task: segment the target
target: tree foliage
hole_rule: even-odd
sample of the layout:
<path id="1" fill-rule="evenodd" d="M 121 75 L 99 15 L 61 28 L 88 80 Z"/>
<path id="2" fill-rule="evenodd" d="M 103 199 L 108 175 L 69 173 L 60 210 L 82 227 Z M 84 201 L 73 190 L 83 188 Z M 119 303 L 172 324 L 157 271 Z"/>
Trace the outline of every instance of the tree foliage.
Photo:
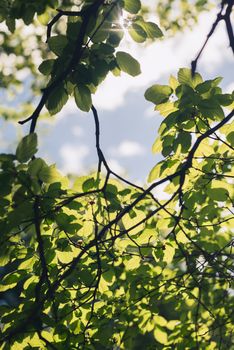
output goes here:
<path id="1" fill-rule="evenodd" d="M 20 83 L 15 72 L 27 67 L 37 83 L 32 84 L 32 94 L 40 94 L 39 99 L 29 101 L 26 107 L 33 112 L 21 124 L 30 123 L 30 131 L 19 143 L 14 154 L 0 154 L 0 223 L 1 261 L 3 276 L 0 288 L 1 298 L 8 301 L 0 305 L 1 323 L 0 341 L 2 350 L 13 349 L 178 349 L 233 349 L 233 309 L 234 305 L 233 282 L 233 176 L 234 127 L 232 123 L 233 114 L 233 93 L 223 93 L 219 86 L 221 77 L 205 80 L 196 71 L 197 63 L 206 43 L 221 21 L 225 22 L 231 50 L 234 46 L 233 33 L 230 20 L 233 1 L 222 1 L 218 14 L 204 45 L 190 68 L 181 68 L 176 76 L 171 76 L 167 85 L 154 84 L 146 90 L 145 97 L 164 118 L 153 146 L 153 152 L 162 154 L 163 160 L 156 164 L 149 174 L 149 185 L 141 187 L 118 175 L 110 168 L 100 144 L 100 129 L 98 112 L 92 102 L 92 96 L 110 71 L 117 76 L 122 71 L 134 77 L 141 72 L 139 64 L 133 56 L 118 47 L 125 34 L 119 20 L 123 13 L 130 36 L 138 43 L 160 39 L 166 29 L 175 30 L 175 24 L 169 16 L 176 1 L 157 2 L 161 23 L 150 22 L 147 18 L 147 10 L 139 0 L 110 1 L 98 0 L 83 0 L 78 3 L 72 0 L 39 2 L 12 0 L 0 4 L 0 18 L 8 28 L 3 35 L 6 40 L 2 49 L 5 55 L 14 53 L 15 63 L 11 71 L 2 71 L 1 87 L 10 90 Z M 93 115 L 98 163 L 96 172 L 84 177 L 77 176 L 72 181 L 37 155 L 38 145 L 36 130 L 37 122 L 46 107 L 50 115 L 57 114 L 72 95 L 78 108 Z M 20 41 L 23 28 L 32 23 L 38 51 L 42 59 L 39 68 L 30 56 L 25 40 Z M 193 11 L 195 17 L 209 6 L 208 1 L 196 1 Z M 46 44 L 34 32 L 46 23 Z M 189 2 L 183 0 L 182 14 L 186 13 L 185 19 L 191 17 Z M 158 189 L 164 183 L 167 199 L 162 199 Z M 2 117 L 11 118 L 11 112 L 6 105 Z M 177 31 L 185 23 L 177 25 Z M 13 300 L 6 297 L 13 294 Z"/>

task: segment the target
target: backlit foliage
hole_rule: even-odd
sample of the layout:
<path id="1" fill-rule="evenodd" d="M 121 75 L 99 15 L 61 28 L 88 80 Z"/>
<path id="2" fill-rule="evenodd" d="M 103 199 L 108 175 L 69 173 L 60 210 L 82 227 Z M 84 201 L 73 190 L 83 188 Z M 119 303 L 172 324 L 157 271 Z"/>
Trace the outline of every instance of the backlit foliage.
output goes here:
<path id="1" fill-rule="evenodd" d="M 171 76 L 167 85 L 154 84 L 146 90 L 145 97 L 164 118 L 153 146 L 153 152 L 162 154 L 163 160 L 156 164 L 149 174 L 147 186 L 143 187 L 134 184 L 112 171 L 100 146 L 100 129 L 98 113 L 92 103 L 92 96 L 110 71 L 116 76 L 124 72 L 134 77 L 141 72 L 139 63 L 129 54 L 117 48 L 125 35 L 119 20 L 124 11 L 130 36 L 138 43 L 161 39 L 165 28 L 147 20 L 147 11 L 141 9 L 141 0 L 108 1 L 98 0 L 52 2 L 48 0 L 37 2 L 14 0 L 1 2 L 0 16 L 12 33 L 6 35 L 6 48 L 10 50 L 12 37 L 19 35 L 20 28 L 33 22 L 36 28 L 48 22 L 46 43 L 39 42 L 38 49 L 43 60 L 37 71 L 35 63 L 28 61 L 32 77 L 39 77 L 40 85 L 44 84 L 37 104 L 28 118 L 20 120 L 21 124 L 30 123 L 30 132 L 20 141 L 14 154 L 0 154 L 0 229 L 2 280 L 0 285 L 1 301 L 0 311 L 1 321 L 0 345 L 2 350 L 19 349 L 68 349 L 107 350 L 127 349 L 200 350 L 233 349 L 233 314 L 234 304 L 233 281 L 233 201 L 234 155 L 233 94 L 223 93 L 220 87 L 221 77 L 205 80 L 195 71 L 199 55 L 193 62 L 193 75 L 190 68 L 181 68 L 176 76 Z M 69 98 L 74 98 L 78 108 L 93 115 L 98 159 L 97 171 L 84 177 L 75 176 L 72 180 L 60 174 L 56 167 L 37 156 L 38 142 L 36 127 L 44 106 L 52 116 L 61 110 Z M 23 57 L 22 67 L 12 66 L 12 72 L 2 73 L 2 88 L 10 89 L 17 83 L 15 72 L 24 67 L 27 58 L 23 41 L 12 49 L 17 58 Z M 233 1 L 223 1 L 217 22 L 225 20 L 231 48 L 234 44 L 229 24 Z M 200 11 L 207 1 L 196 1 Z M 11 118 L 8 106 L 2 117 Z M 161 21 L 170 20 L 165 9 Z M 165 184 L 164 197 L 157 189 Z M 35 83 L 32 91 L 40 93 Z"/>

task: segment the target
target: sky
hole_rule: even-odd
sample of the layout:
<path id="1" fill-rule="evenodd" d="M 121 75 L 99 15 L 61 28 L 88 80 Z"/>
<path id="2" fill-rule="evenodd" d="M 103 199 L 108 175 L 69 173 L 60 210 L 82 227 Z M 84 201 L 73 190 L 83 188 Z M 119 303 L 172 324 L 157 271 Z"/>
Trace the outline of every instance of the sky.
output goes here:
<path id="1" fill-rule="evenodd" d="M 194 28 L 167 40 L 158 40 L 151 45 L 134 44 L 128 35 L 119 48 L 128 52 L 140 62 L 142 74 L 134 78 L 124 73 L 119 78 L 110 74 L 93 97 L 93 102 L 99 114 L 101 134 L 101 146 L 111 168 L 120 174 L 126 176 L 131 180 L 143 183 L 147 180 L 148 173 L 161 156 L 152 154 L 151 147 L 157 135 L 157 131 L 162 119 L 154 110 L 154 106 L 144 99 L 144 92 L 150 86 L 156 83 L 167 84 L 170 74 L 175 74 L 182 67 L 188 67 L 201 47 L 216 17 L 216 11 L 211 11 L 200 16 L 199 24 Z M 94 123 L 92 113 L 84 113 L 78 110 L 72 98 L 59 114 L 48 120 L 41 120 L 38 125 L 39 141 L 39 151 L 38 156 L 44 157 L 51 163 L 57 163 L 59 169 L 64 173 L 75 173 L 81 176 L 95 169 L 97 164 Z M 233 57 L 231 51 L 228 47 L 228 42 L 226 32 L 221 22 L 218 28 L 208 44 L 198 64 L 198 70 L 205 79 L 211 79 L 217 76 L 223 76 L 223 87 L 225 91 L 232 91 L 234 84 L 232 80 L 233 64 Z M 4 141 L 7 148 L 7 137 L 13 133 L 13 126 L 3 126 L 1 145 L 4 149 Z"/>

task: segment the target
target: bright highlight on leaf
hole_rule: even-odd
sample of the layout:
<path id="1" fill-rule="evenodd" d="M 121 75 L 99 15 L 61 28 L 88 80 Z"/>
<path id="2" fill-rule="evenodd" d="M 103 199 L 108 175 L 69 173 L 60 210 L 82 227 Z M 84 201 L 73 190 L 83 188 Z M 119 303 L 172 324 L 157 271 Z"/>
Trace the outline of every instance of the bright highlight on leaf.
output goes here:
<path id="1" fill-rule="evenodd" d="M 1 94 L 9 105 L 17 102 L 17 107 L 0 106 L 0 113 L 5 119 L 23 117 L 20 123 L 29 127 L 22 130 L 29 134 L 19 141 L 15 154 L 0 154 L 0 282 L 1 350 L 55 349 L 110 350 L 134 350 L 138 349 L 177 350 L 197 349 L 202 350 L 233 349 L 233 246 L 234 158 L 233 93 L 222 92 L 220 77 L 204 81 L 197 72 L 192 76 L 190 67 L 179 69 L 177 76 L 170 76 L 168 85 L 156 84 L 146 89 L 145 96 L 156 116 L 152 151 L 157 154 L 148 177 L 149 184 L 134 182 L 128 177 L 114 172 L 102 140 L 105 118 L 100 118 L 97 106 L 92 106 L 92 97 L 110 72 L 117 76 L 124 72 L 134 77 L 141 73 L 139 62 L 123 49 L 126 45 L 130 51 L 133 40 L 146 50 L 151 41 L 162 37 L 164 32 L 170 36 L 189 25 L 195 28 L 196 15 L 210 6 L 210 1 L 169 0 L 159 1 L 123 0 L 119 1 L 99 0 L 32 1 L 2 0 L 0 4 L 0 15 L 3 59 L 1 63 Z M 43 158 L 36 158 L 37 146 L 37 132 L 45 106 L 51 115 L 59 113 L 70 96 L 74 98 L 78 109 L 89 113 L 88 118 L 94 139 L 91 144 L 96 152 L 97 164 L 83 175 L 77 174 L 62 175 L 55 164 L 49 165 Z M 224 5 L 207 37 L 207 42 L 221 20 L 227 23 L 230 47 L 234 46 L 229 25 L 233 5 L 229 2 Z M 69 149 L 69 163 L 74 152 L 74 169 L 80 169 L 79 162 L 85 152 Z M 23 86 L 31 100 L 18 107 L 18 88 Z M 124 126 L 136 127 L 134 115 L 119 128 L 123 131 Z M 26 67 L 30 78 L 21 83 L 19 78 Z M 156 57 L 151 57 L 157 66 L 162 61 L 159 48 Z M 156 13 L 162 30 L 155 23 L 147 21 Z M 193 72 L 199 68 L 199 55 L 192 62 Z M 137 164 L 138 171 L 148 159 L 142 157 Z M 54 135 L 50 141 L 50 147 L 58 148 L 62 139 L 53 145 Z M 65 118 L 63 122 L 65 136 L 70 122 Z M 141 129 L 142 137 L 151 137 Z M 206 42 L 201 51 L 205 56 Z M 152 80 L 156 78 L 152 66 Z M 152 13 L 146 4 L 154 7 Z M 158 129 L 157 120 L 162 120 Z M 110 89 L 116 89 L 114 82 Z"/>
<path id="2" fill-rule="evenodd" d="M 159 38 L 163 37 L 163 34 L 161 30 L 157 24 L 152 22 L 138 21 L 136 23 L 143 28 L 143 29 L 147 35 L 148 38 L 152 39 Z"/>
<path id="3" fill-rule="evenodd" d="M 203 81 L 201 76 L 199 73 L 195 73 L 195 75 L 193 78 L 191 74 L 191 69 L 187 68 L 181 68 L 178 73 L 178 80 L 180 84 L 186 84 L 194 88 L 199 84 L 201 84 Z"/>
<path id="4" fill-rule="evenodd" d="M 172 90 L 169 86 L 156 84 L 146 90 L 145 95 L 146 100 L 147 100 L 156 104 L 160 104 L 167 101 L 172 92 Z"/>
<path id="5" fill-rule="evenodd" d="M 140 11 L 141 7 L 141 1 L 139 0 L 124 0 L 124 9 L 128 12 L 132 14 L 136 14 Z"/>

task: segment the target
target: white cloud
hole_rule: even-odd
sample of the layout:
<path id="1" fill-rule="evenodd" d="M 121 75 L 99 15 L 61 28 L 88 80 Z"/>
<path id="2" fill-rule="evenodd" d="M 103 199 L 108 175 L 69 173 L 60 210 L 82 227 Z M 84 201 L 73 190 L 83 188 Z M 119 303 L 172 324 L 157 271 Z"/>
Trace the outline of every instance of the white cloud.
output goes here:
<path id="1" fill-rule="evenodd" d="M 144 115 L 146 118 L 151 118 L 156 116 L 157 114 L 154 109 L 154 107 L 152 104 L 145 110 Z"/>
<path id="2" fill-rule="evenodd" d="M 171 198 L 171 194 L 170 196 L 169 194 L 165 192 L 165 189 L 169 183 L 168 181 L 166 182 L 161 184 L 154 189 L 153 189 L 152 193 L 153 193 L 156 199 L 161 200 L 167 200 Z M 156 179 L 155 182 L 157 181 Z"/>
<path id="3" fill-rule="evenodd" d="M 78 108 L 73 97 L 70 97 L 66 104 L 63 108 L 56 116 L 55 121 L 58 121 L 68 116 L 68 115 L 75 114 L 79 114 L 79 116 L 86 117 L 87 115 L 87 113 L 80 110 Z"/>
<path id="4" fill-rule="evenodd" d="M 109 152 L 110 154 L 114 156 L 129 157 L 141 155 L 145 153 L 145 149 L 144 148 L 140 143 L 134 141 L 124 140 L 126 141 L 122 141 L 116 148 L 111 148 Z"/>
<path id="5" fill-rule="evenodd" d="M 78 111 L 77 107 L 73 98 L 72 99 L 70 98 L 59 114 L 59 119 L 61 119 L 65 117 L 70 114 L 72 114 L 76 112 L 78 112 Z"/>
<path id="6" fill-rule="evenodd" d="M 141 63 L 142 74 L 134 78 L 122 73 L 121 77 L 113 77 L 111 73 L 99 88 L 94 98 L 94 102 L 97 107 L 108 110 L 113 110 L 124 103 L 125 96 L 128 91 L 133 92 L 141 87 L 145 87 L 151 82 L 156 82 L 164 75 L 169 74 L 173 71 L 177 71 L 180 67 L 189 66 L 191 62 L 195 57 L 200 49 L 216 17 L 216 11 L 211 11 L 201 15 L 198 25 L 193 27 L 193 31 L 188 30 L 184 33 L 181 33 L 172 38 L 162 41 L 158 40 L 154 44 L 147 46 L 136 44 L 126 38 L 120 50 L 126 50 Z M 198 69 L 201 67 L 211 74 L 225 58 L 232 59 L 232 55 L 231 51 L 228 47 L 227 33 L 221 22 L 210 40 L 198 64 Z"/>
<path id="7" fill-rule="evenodd" d="M 84 131 L 82 127 L 81 129 L 81 127 L 77 125 L 78 126 L 74 126 L 72 130 L 72 134 L 75 136 L 79 137 L 84 135 Z"/>
<path id="8" fill-rule="evenodd" d="M 125 170 L 121 165 L 116 159 L 111 158 L 107 160 L 109 166 L 111 170 L 118 174 L 119 175 L 123 175 L 127 172 Z"/>
<path id="9" fill-rule="evenodd" d="M 227 86 L 225 87 L 224 91 L 227 93 L 232 93 L 233 90 L 234 92 L 234 82 L 231 83 Z"/>
<path id="10" fill-rule="evenodd" d="M 69 143 L 62 145 L 62 146 L 59 151 L 59 153 L 63 161 L 62 169 L 61 170 L 65 173 L 80 173 L 85 171 L 86 169 L 85 164 L 85 160 L 86 156 L 90 153 L 89 148 L 85 145 L 79 145 L 68 144 Z"/>

